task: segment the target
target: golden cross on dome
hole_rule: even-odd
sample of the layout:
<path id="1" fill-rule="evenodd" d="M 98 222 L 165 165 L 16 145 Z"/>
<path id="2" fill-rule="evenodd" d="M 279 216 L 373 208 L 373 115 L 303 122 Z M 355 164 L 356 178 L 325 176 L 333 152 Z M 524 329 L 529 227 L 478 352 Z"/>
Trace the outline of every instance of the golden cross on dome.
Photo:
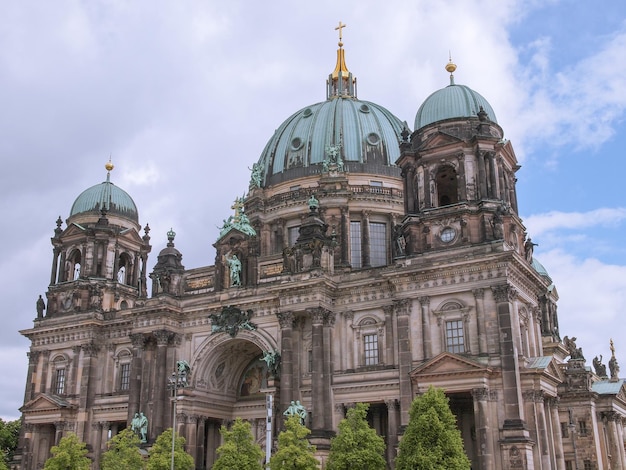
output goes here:
<path id="1" fill-rule="evenodd" d="M 341 45 L 342 40 L 342 29 L 347 26 L 346 24 L 342 24 L 342 22 L 340 21 L 338 26 L 334 29 L 339 31 L 339 43 L 341 47 L 342 43 Z"/>

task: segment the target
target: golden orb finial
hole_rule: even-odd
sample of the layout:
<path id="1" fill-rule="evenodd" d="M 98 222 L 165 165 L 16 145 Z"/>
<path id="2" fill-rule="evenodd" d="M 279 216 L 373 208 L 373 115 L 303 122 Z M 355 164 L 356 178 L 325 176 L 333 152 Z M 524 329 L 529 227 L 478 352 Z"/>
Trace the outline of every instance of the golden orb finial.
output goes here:
<path id="1" fill-rule="evenodd" d="M 110 158 L 109 160 L 105 165 L 105 169 L 110 172 L 110 171 L 114 169 L 114 165 L 112 163 Z"/>
<path id="2" fill-rule="evenodd" d="M 457 68 L 456 64 L 453 63 L 450 54 L 449 61 L 445 67 L 446 71 L 452 74 L 456 69 Z"/>

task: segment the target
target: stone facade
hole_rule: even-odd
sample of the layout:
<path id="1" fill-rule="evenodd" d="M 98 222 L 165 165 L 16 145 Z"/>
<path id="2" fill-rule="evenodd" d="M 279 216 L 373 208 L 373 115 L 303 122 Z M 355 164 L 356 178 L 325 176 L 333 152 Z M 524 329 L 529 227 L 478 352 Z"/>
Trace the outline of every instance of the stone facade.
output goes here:
<path id="1" fill-rule="evenodd" d="M 274 438 L 280 428 L 283 414 L 292 401 L 300 401 L 308 412 L 307 423 L 322 463 L 345 410 L 359 402 L 370 403 L 370 423 L 387 441 L 387 459 L 391 468 L 413 398 L 432 385 L 445 389 L 474 469 L 625 469 L 624 424 L 626 417 L 626 391 L 622 379 L 595 375 L 569 342 L 562 342 L 556 309 L 558 295 L 547 273 L 532 255 L 532 247 L 518 213 L 515 172 L 519 169 L 513 149 L 498 124 L 481 114 L 442 121 L 402 135 L 397 167 L 374 176 L 366 167 L 323 161 L 314 172 L 264 187 L 256 177 L 247 196 L 215 243 L 215 265 L 186 271 L 171 232 L 151 274 L 152 288 L 148 297 L 146 269 L 150 238 L 136 222 L 119 215 L 73 214 L 63 230 L 60 219 L 52 239 L 54 253 L 46 312 L 35 319 L 33 328 L 20 332 L 31 341 L 17 469 L 41 469 L 51 447 L 70 431 L 87 443 L 95 469 L 109 438 L 127 426 L 138 411 L 149 417 L 148 445 L 172 423 L 172 395 L 167 386 L 179 360 L 188 361 L 192 371 L 189 386 L 180 390 L 176 408 L 176 428 L 184 437 L 198 469 L 210 468 L 216 457 L 220 426 L 240 417 L 251 422 L 258 442 L 266 448 L 266 395 L 274 395 Z M 279 365 L 273 369 L 263 356 L 278 351 Z M 231 272 L 233 255 L 240 261 L 240 271 Z"/>

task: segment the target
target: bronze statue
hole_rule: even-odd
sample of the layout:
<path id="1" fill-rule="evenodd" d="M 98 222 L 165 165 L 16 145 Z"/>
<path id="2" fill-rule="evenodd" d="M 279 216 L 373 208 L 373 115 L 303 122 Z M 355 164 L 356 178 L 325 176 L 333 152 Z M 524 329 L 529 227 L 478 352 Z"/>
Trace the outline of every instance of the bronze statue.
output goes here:
<path id="1" fill-rule="evenodd" d="M 36 304 L 37 318 L 39 319 L 43 318 L 43 313 L 45 309 L 45 302 L 42 297 L 40 294 Z"/>

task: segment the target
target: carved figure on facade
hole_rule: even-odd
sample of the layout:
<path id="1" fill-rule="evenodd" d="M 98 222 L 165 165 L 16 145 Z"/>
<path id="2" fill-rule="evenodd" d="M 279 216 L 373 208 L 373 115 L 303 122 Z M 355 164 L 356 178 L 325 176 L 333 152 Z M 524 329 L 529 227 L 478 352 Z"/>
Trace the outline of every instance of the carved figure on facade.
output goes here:
<path id="1" fill-rule="evenodd" d="M 269 374 L 274 377 L 278 377 L 280 373 L 281 356 L 278 350 L 271 351 L 263 351 L 263 358 L 260 360 L 265 362 L 267 366 Z"/>
<path id="2" fill-rule="evenodd" d="M 147 436 L 148 420 L 146 416 L 141 412 L 135 414 L 131 422 L 131 429 L 140 439 L 141 443 L 147 443 Z"/>
<path id="3" fill-rule="evenodd" d="M 232 337 L 234 338 L 240 330 L 256 330 L 256 325 L 251 322 L 250 319 L 253 313 L 252 310 L 243 311 L 236 307 L 230 306 L 224 306 L 220 315 L 212 314 L 208 316 L 212 323 L 212 333 L 226 332 Z"/>
<path id="4" fill-rule="evenodd" d="M 256 231 L 251 225 L 248 217 L 244 212 L 244 198 L 236 198 L 234 204 L 230 207 L 235 211 L 234 216 L 231 216 L 223 221 L 223 225 L 220 229 L 220 238 L 224 236 L 230 229 L 235 229 L 249 236 L 256 236 Z"/>
<path id="5" fill-rule="evenodd" d="M 260 188 L 263 174 L 263 170 L 261 164 L 257 163 L 253 163 L 252 168 L 248 168 L 251 172 L 251 177 L 249 185 L 250 188 Z"/>
<path id="6" fill-rule="evenodd" d="M 37 319 L 39 319 L 43 318 L 44 314 L 45 306 L 45 302 L 40 294 L 39 297 L 36 302 Z"/>
<path id="7" fill-rule="evenodd" d="M 304 425 L 306 420 L 307 414 L 306 408 L 301 404 L 299 400 L 297 401 L 292 401 L 289 407 L 284 411 L 283 415 L 289 418 L 289 417 L 296 416 L 300 418 L 300 423 Z"/>
<path id="8" fill-rule="evenodd" d="M 524 244 L 524 255 L 526 259 L 529 263 L 532 263 L 533 257 L 534 246 L 538 246 L 538 244 L 532 242 L 531 237 L 527 238 Z"/>
<path id="9" fill-rule="evenodd" d="M 592 363 L 595 370 L 596 375 L 600 377 L 607 377 L 607 372 L 606 367 L 602 362 L 602 355 L 600 355 L 593 358 Z"/>
<path id="10" fill-rule="evenodd" d="M 612 356 L 608 363 L 611 376 L 611 380 L 618 380 L 619 376 L 619 366 L 617 360 L 615 356 L 615 350 L 613 341 L 611 338 L 610 343 L 610 348 L 612 355 Z"/>
<path id="11" fill-rule="evenodd" d="M 237 256 L 237 255 L 233 254 L 230 258 L 227 257 L 226 259 L 229 266 L 230 278 L 230 286 L 241 286 L 241 272 L 242 266 L 241 262 Z"/>
<path id="12" fill-rule="evenodd" d="M 326 147 L 326 156 L 322 163 L 324 172 L 327 172 L 331 170 L 335 170 L 340 172 L 344 172 L 344 163 L 342 159 L 340 154 L 341 144 L 337 145 L 330 145 Z"/>
<path id="13" fill-rule="evenodd" d="M 563 339 L 564 344 L 569 353 L 571 360 L 580 360 L 584 361 L 585 359 L 583 355 L 582 348 L 576 346 L 576 342 L 577 338 L 575 337 L 570 338 L 566 335 Z"/>
<path id="14" fill-rule="evenodd" d="M 394 257 L 400 257 L 405 256 L 406 252 L 406 240 L 402 232 L 402 227 L 400 224 L 396 224 L 393 229 L 393 246 L 392 246 L 394 253 Z"/>

